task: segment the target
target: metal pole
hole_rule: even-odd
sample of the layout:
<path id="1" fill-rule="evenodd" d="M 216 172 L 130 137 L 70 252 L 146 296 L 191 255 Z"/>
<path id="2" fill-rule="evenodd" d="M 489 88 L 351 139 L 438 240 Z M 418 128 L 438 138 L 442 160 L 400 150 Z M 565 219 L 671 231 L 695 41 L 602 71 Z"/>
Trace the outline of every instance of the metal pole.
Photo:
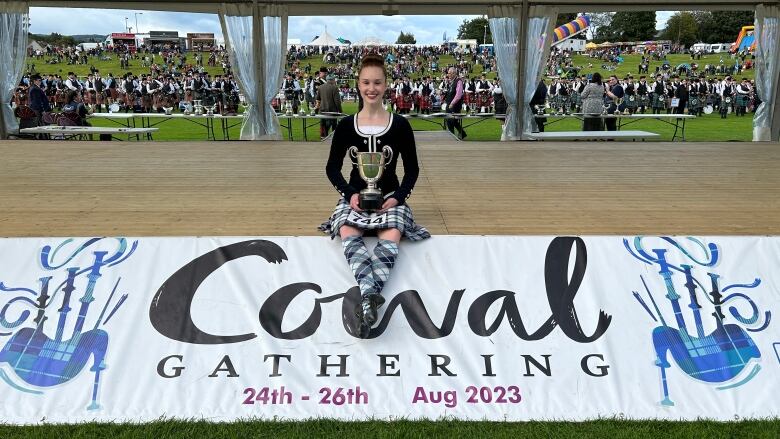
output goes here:
<path id="1" fill-rule="evenodd" d="M 135 25 L 136 33 L 140 33 L 140 30 L 138 26 L 138 19 L 137 21 L 138 15 L 143 15 L 143 13 L 134 12 L 135 17 L 135 21 L 136 27 Z"/>

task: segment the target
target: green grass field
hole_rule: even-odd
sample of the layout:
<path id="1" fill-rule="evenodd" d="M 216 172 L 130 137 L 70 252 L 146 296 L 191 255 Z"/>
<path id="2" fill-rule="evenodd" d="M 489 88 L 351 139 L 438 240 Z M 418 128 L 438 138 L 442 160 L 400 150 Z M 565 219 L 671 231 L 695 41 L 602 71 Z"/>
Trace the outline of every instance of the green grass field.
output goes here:
<path id="1" fill-rule="evenodd" d="M 726 119 L 722 119 L 715 113 L 686 121 L 686 141 L 750 141 L 752 137 L 752 116 L 736 117 L 732 114 Z M 154 141 L 163 141 L 206 140 L 205 128 L 190 122 L 172 119 L 158 125 L 159 131 L 154 134 Z M 467 126 L 476 121 L 467 119 L 464 125 L 468 134 L 467 141 L 500 141 L 501 122 L 495 119 L 488 119 L 472 126 Z M 661 134 L 660 140 L 671 141 L 674 127 L 655 120 L 644 120 L 630 124 L 622 129 L 642 130 Z M 576 131 L 582 129 L 582 121 L 572 118 L 568 118 L 552 123 L 547 127 L 547 131 Z M 416 131 L 441 130 L 441 127 L 425 120 L 411 119 L 412 126 Z M 301 120 L 293 119 L 293 139 L 302 142 L 304 138 Z M 319 141 L 319 127 L 315 122 L 309 121 L 310 126 L 307 131 L 308 141 Z M 90 123 L 96 126 L 118 126 L 107 119 L 96 118 L 90 119 Z M 344 111 L 352 115 L 358 109 L 354 103 L 344 103 Z M 240 125 L 230 129 L 230 139 L 237 140 L 240 134 Z M 218 129 L 217 138 L 221 140 L 222 136 Z M 440 124 L 442 119 L 433 119 Z M 137 120 L 137 126 L 141 126 L 141 121 Z M 282 119 L 281 123 L 286 124 L 286 120 Z M 282 133 L 286 136 L 284 128 Z"/>
<path id="2" fill-rule="evenodd" d="M 303 422 L 247 421 L 231 423 L 210 423 L 203 421 L 162 421 L 145 424 L 101 424 L 49 425 L 22 427 L 0 427 L 0 437 L 7 439 L 23 439 L 140 438 L 187 438 L 191 439 L 202 438 L 224 439 L 243 438 L 307 438 L 336 437 L 340 439 L 359 438 L 544 438 L 562 439 L 607 438 L 650 438 L 679 439 L 702 438 L 712 439 L 729 438 L 767 439 L 780 437 L 780 422 L 770 420 L 731 422 L 700 421 L 696 422 L 601 420 L 577 423 L 571 422 L 471 422 L 448 420 L 437 421 L 345 422 L 330 420 L 312 420 Z"/>

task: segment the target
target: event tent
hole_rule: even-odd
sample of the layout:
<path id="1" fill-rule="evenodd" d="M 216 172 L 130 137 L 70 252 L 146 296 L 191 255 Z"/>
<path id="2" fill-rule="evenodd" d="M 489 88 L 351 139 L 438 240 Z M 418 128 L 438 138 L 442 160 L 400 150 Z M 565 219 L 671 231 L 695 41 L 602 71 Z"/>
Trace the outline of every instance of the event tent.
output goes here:
<path id="1" fill-rule="evenodd" d="M 390 45 L 390 43 L 372 35 L 352 44 L 355 46 L 383 46 Z"/>
<path id="2" fill-rule="evenodd" d="M 336 38 L 329 34 L 326 29 L 322 34 L 318 36 L 306 45 L 319 46 L 347 46 Z"/>

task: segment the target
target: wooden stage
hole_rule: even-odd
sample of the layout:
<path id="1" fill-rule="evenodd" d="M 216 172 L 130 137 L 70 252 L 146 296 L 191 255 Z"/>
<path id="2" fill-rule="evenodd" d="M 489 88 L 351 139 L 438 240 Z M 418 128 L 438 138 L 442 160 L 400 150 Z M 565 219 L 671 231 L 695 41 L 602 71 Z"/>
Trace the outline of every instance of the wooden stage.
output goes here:
<path id="1" fill-rule="evenodd" d="M 421 140 L 418 149 L 422 172 L 410 202 L 418 220 L 434 234 L 563 235 L 693 234 L 698 235 L 780 235 L 780 147 L 777 143 L 523 142 L 460 142 L 445 138 Z M 0 146 L 0 236 L 240 236 L 317 235 L 316 226 L 330 214 L 338 195 L 323 174 L 329 144 L 292 142 L 111 142 L 1 141 Z"/>

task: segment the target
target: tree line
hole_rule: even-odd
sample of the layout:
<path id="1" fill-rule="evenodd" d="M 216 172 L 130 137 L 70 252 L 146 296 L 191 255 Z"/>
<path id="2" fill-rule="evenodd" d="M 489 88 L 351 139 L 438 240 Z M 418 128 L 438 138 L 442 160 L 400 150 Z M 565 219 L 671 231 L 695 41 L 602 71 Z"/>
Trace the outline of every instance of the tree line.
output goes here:
<path id="1" fill-rule="evenodd" d="M 742 26 L 753 25 L 754 19 L 754 11 L 680 11 L 673 14 L 667 21 L 664 29 L 656 30 L 656 11 L 621 11 L 619 12 L 608 12 L 586 13 L 591 19 L 589 35 L 594 42 L 641 41 L 663 39 L 688 47 L 698 42 L 711 43 L 730 43 L 735 41 Z M 471 19 L 465 19 L 458 29 L 458 39 L 476 39 L 478 44 L 493 43 L 488 21 L 484 16 Z M 558 14 L 556 27 L 575 20 L 578 14 Z"/>

